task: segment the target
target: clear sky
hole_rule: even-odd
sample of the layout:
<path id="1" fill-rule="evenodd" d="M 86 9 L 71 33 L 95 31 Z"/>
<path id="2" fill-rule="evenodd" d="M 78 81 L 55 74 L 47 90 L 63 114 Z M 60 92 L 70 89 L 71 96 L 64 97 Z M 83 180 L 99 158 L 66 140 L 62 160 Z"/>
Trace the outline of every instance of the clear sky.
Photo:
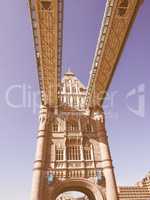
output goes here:
<path id="1" fill-rule="evenodd" d="M 6 0 L 1 2 L 0 11 L 0 65 L 1 69 L 0 74 L 0 125 L 1 129 L 0 136 L 0 156 L 1 160 L 0 165 L 0 198 L 7 200 L 28 200 L 31 185 L 32 165 L 34 158 L 38 120 L 38 106 L 35 107 L 33 99 L 39 102 L 38 90 L 39 92 L 37 72 L 34 55 L 32 33 L 27 0 Z M 150 128 L 150 82 L 149 78 L 150 70 L 150 28 L 149 24 L 150 14 L 149 10 L 150 6 L 150 0 L 145 0 L 137 17 L 114 76 L 109 92 L 109 97 L 105 103 L 104 107 L 106 112 L 107 122 L 107 127 L 112 155 L 117 179 L 117 182 L 122 185 L 133 184 L 144 176 L 150 169 L 150 136 L 149 132 Z M 65 0 L 64 33 L 63 60 L 63 73 L 69 67 L 82 80 L 85 85 L 87 84 L 93 56 L 94 54 L 99 29 L 104 10 L 105 0 Z M 24 96 L 25 101 L 21 102 Z"/>

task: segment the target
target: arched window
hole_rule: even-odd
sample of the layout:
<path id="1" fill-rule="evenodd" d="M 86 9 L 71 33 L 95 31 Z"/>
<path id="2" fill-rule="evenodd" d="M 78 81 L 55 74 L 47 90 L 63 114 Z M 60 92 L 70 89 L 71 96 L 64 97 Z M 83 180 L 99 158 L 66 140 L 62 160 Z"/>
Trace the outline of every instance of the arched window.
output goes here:
<path id="1" fill-rule="evenodd" d="M 81 160 L 81 151 L 80 149 L 81 143 L 79 139 L 69 139 L 67 143 L 67 160 Z"/>
<path id="2" fill-rule="evenodd" d="M 128 7 L 128 2 L 129 4 L 128 0 L 122 0 L 119 2 L 118 9 L 118 15 L 122 17 L 125 15 Z"/>

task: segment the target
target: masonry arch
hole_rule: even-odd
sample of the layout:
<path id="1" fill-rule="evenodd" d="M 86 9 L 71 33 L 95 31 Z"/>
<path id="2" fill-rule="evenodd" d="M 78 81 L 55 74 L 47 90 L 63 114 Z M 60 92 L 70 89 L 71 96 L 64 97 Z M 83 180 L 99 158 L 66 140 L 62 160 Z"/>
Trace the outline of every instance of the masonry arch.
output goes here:
<path id="1" fill-rule="evenodd" d="M 62 193 L 70 191 L 77 191 L 83 193 L 88 196 L 89 199 L 92 200 L 106 200 L 104 193 L 100 187 L 100 186 L 97 185 L 93 183 L 86 179 L 70 179 L 63 181 L 63 183 L 57 183 L 53 186 L 53 190 L 51 192 L 51 197 L 50 199 L 54 200 Z"/>

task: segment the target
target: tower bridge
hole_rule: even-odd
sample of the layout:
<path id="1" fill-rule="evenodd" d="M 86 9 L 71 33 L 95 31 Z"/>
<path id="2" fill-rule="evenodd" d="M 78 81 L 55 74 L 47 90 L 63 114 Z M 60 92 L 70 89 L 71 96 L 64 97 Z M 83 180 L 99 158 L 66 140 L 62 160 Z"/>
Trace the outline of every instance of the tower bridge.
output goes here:
<path id="1" fill-rule="evenodd" d="M 35 160 L 33 170 L 33 176 L 31 196 L 31 200 L 56 200 L 63 192 L 70 191 L 76 191 L 83 192 L 88 200 L 109 200 L 128 199 L 118 195 L 118 193 L 107 134 L 105 127 L 105 118 L 102 106 L 104 98 L 112 79 L 114 72 L 133 23 L 139 8 L 141 4 L 141 0 L 107 0 L 102 24 L 99 35 L 89 80 L 88 88 L 85 87 L 72 72 L 68 71 L 61 82 L 62 45 L 63 37 L 63 12 L 64 4 L 63 0 L 29 0 L 33 33 L 36 60 L 37 64 L 40 89 L 41 93 L 41 105 L 39 117 L 39 125 Z"/>

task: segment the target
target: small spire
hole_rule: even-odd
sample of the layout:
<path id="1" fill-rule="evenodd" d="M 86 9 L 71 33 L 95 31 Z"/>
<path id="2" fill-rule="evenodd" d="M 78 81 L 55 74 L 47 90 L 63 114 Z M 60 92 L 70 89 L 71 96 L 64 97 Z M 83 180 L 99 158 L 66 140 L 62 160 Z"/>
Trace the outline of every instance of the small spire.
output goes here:
<path id="1" fill-rule="evenodd" d="M 67 71 L 64 75 L 67 75 L 74 76 L 74 74 L 70 69 L 69 67 Z"/>
<path id="2" fill-rule="evenodd" d="M 72 72 L 71 71 L 69 66 L 67 72 L 68 73 Z"/>

